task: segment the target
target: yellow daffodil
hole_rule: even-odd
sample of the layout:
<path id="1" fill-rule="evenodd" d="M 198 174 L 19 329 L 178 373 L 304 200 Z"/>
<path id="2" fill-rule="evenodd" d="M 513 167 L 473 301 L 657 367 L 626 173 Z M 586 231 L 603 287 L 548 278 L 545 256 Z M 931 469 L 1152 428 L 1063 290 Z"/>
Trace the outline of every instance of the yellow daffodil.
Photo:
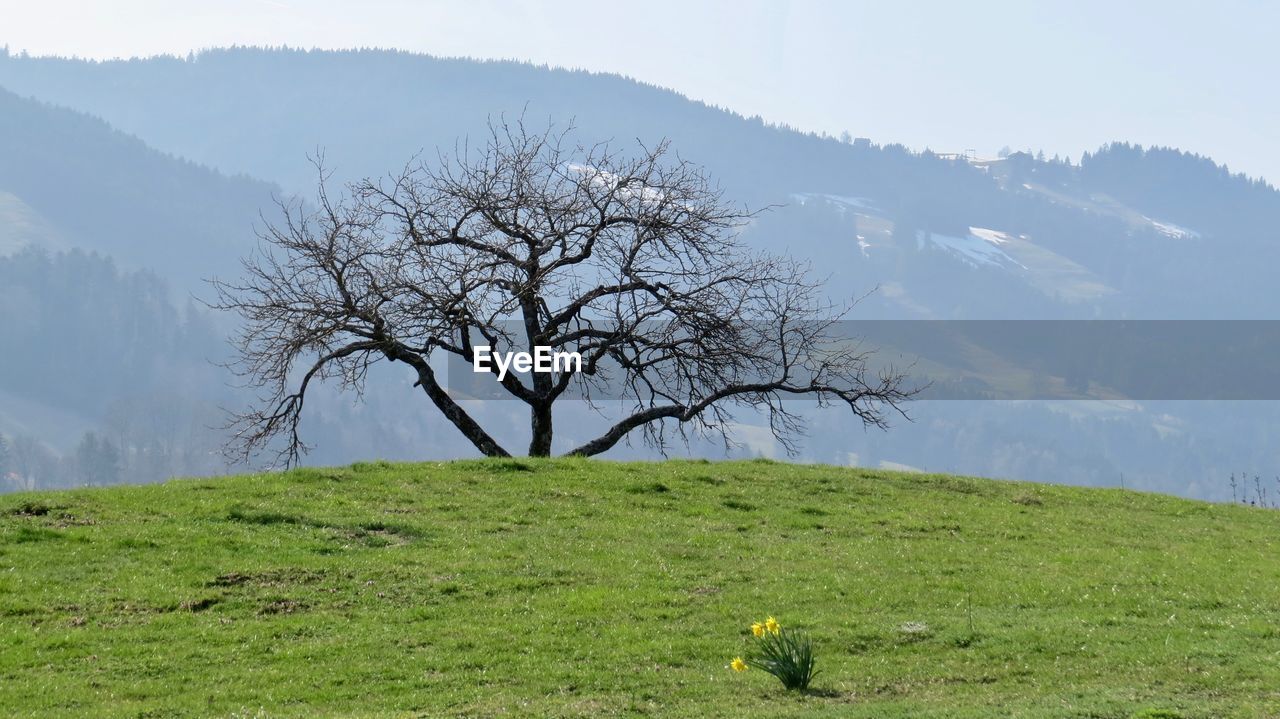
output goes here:
<path id="1" fill-rule="evenodd" d="M 780 630 L 780 625 L 773 616 L 769 616 L 764 623 L 764 628 L 771 633 L 777 635 Z"/>
<path id="2" fill-rule="evenodd" d="M 744 660 L 740 657 L 735 657 L 730 664 L 730 667 L 736 672 L 743 672 L 749 667 Z"/>
<path id="3" fill-rule="evenodd" d="M 765 632 L 765 628 L 763 624 L 759 622 L 755 622 L 750 627 L 753 634 L 756 638 L 762 637 Z"/>

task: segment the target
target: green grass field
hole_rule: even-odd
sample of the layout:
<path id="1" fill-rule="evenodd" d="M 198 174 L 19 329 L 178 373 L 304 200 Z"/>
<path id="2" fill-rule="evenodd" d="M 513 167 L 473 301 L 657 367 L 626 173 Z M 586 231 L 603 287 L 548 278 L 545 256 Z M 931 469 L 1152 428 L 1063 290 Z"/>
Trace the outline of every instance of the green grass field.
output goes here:
<path id="1" fill-rule="evenodd" d="M 393 465 L 381 463 L 133 487 L 0 496 L 0 715 L 17 717 L 603 717 L 1280 717 L 1280 513 L 1134 493 L 762 462 L 634 463 L 512 460 Z M 725 665 L 748 646 L 748 622 L 768 614 L 812 634 L 821 671 L 810 694 L 788 693 L 760 671 L 732 672 Z"/>

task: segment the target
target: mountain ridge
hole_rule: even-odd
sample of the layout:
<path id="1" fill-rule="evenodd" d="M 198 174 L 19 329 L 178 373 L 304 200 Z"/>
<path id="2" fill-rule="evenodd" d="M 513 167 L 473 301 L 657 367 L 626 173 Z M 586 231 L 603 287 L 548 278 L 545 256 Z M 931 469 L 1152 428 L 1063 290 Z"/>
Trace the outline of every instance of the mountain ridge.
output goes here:
<path id="1" fill-rule="evenodd" d="M 75 247 L 107 254 L 134 268 L 149 268 L 161 273 L 182 292 L 198 289 L 209 275 L 234 271 L 237 257 L 254 246 L 253 219 L 277 191 L 273 185 L 241 175 L 232 177 L 186 158 L 157 150 L 135 135 L 120 130 L 105 121 L 79 111 L 19 95 L 0 87 L 0 180 L 0 189 L 22 203 L 1 208 L 10 225 L 20 220 L 23 206 L 36 216 L 21 223 L 53 228 L 56 232 L 29 234 L 24 242 L 9 242 L 11 252 L 29 244 L 57 250 Z"/>

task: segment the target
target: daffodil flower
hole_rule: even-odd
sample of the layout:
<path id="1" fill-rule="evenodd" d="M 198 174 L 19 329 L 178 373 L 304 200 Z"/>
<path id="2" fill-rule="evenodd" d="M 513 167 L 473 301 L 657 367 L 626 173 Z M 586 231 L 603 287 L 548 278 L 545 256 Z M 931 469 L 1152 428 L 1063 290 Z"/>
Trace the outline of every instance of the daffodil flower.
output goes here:
<path id="1" fill-rule="evenodd" d="M 740 657 L 735 657 L 730 664 L 730 667 L 736 672 L 743 672 L 749 667 L 744 660 Z"/>

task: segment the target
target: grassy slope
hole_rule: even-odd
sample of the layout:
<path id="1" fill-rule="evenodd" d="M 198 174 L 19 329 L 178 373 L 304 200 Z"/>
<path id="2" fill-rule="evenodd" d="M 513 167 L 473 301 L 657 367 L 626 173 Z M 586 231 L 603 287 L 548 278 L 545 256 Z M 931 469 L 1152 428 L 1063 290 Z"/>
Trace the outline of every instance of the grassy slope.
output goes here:
<path id="1" fill-rule="evenodd" d="M 0 713 L 9 716 L 695 716 L 984 717 L 1274 716 L 1280 710 L 1278 513 L 1130 493 L 771 463 L 627 463 L 521 461 L 407 465 L 377 464 L 148 486 L 0 497 Z M 728 672 L 726 661 L 746 646 L 746 624 L 767 613 L 809 630 L 819 645 L 819 693 L 788 696 L 765 674 Z M 901 632 L 907 621 L 928 624 L 926 632 Z"/>

